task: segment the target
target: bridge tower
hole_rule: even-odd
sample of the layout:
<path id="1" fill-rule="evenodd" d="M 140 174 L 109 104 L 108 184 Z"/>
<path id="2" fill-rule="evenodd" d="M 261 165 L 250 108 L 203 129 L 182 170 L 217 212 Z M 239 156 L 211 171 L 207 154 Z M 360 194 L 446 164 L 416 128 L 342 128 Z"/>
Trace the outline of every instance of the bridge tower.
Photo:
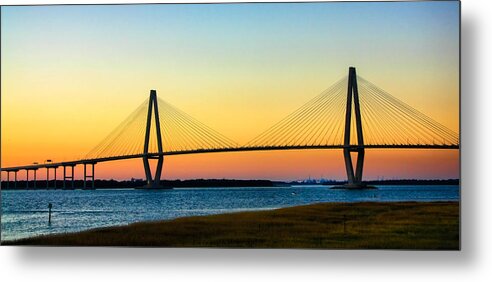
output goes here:
<path id="1" fill-rule="evenodd" d="M 160 179 L 163 165 L 164 155 L 163 157 L 162 139 L 161 134 L 158 107 L 157 95 L 156 90 L 151 90 L 150 94 L 148 110 L 145 137 L 144 144 L 143 161 L 146 178 L 147 183 L 146 188 L 159 188 Z M 149 148 L 150 134 L 152 123 L 152 113 L 154 113 L 158 151 L 158 156 L 153 156 L 149 154 Z M 154 176 L 152 176 L 149 159 L 158 159 L 156 169 Z"/>
<path id="2" fill-rule="evenodd" d="M 343 151 L 348 182 L 346 185 L 333 187 L 336 188 L 359 189 L 375 188 L 362 183 L 363 168 L 364 162 L 364 156 L 365 152 L 364 147 L 364 143 L 360 105 L 356 71 L 355 67 L 349 67 L 347 98 L 346 109 L 345 123 L 344 140 Z M 352 146 L 350 140 L 351 138 L 352 110 L 355 110 L 355 122 L 357 138 L 357 144 Z M 356 166 L 354 170 L 352 161 L 352 152 L 357 154 Z"/>

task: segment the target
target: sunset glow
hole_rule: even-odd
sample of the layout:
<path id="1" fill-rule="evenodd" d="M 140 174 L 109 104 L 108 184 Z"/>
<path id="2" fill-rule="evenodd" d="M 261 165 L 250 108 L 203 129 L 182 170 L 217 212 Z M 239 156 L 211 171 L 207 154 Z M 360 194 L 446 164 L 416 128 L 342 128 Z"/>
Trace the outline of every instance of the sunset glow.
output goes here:
<path id="1" fill-rule="evenodd" d="M 149 96 L 149 89 L 157 89 L 158 96 L 241 145 L 247 142 L 346 75 L 350 66 L 356 66 L 358 74 L 459 134 L 459 7 L 457 2 L 432 1 L 399 3 L 316 3 L 290 4 L 206 5 L 45 6 L 2 7 L 1 14 L 1 133 L 2 167 L 30 164 L 50 159 L 56 162 L 80 159 L 94 147 Z M 214 153 L 165 157 L 163 179 L 218 178 L 290 180 L 311 178 L 346 179 L 342 150 L 294 150 L 282 151 Z M 440 179 L 459 178 L 459 150 L 394 150 L 366 150 L 364 179 Z M 96 178 L 117 179 L 144 178 L 142 161 L 138 159 L 97 164 Z M 80 178 L 82 171 L 76 167 L 76 176 Z M 18 179 L 26 178 L 23 171 Z"/>

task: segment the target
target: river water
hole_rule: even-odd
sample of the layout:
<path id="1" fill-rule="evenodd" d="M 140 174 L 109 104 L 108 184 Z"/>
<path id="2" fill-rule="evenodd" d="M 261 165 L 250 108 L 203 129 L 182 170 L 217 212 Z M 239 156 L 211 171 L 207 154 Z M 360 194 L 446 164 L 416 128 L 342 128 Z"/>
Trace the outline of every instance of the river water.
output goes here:
<path id="1" fill-rule="evenodd" d="M 170 190 L 148 190 L 118 189 L 82 190 L 1 190 L 2 209 L 1 222 L 1 240 L 9 240 L 39 235 L 79 231 L 99 227 L 128 224 L 139 221 L 160 220 L 188 216 L 271 209 L 322 202 L 403 201 L 458 201 L 460 193 L 458 185 L 398 186 L 378 186 L 378 190 L 330 190 L 327 186 L 311 185 L 307 186 L 236 188 L 181 188 Z M 53 204 L 51 224 L 48 224 L 48 203 Z"/>

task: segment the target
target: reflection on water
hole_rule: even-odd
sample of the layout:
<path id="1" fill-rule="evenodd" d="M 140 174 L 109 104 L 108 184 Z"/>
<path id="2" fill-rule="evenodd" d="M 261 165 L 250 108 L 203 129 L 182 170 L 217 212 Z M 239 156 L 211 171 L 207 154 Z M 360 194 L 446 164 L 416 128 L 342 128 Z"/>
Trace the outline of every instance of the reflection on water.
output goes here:
<path id="1" fill-rule="evenodd" d="M 379 190 L 331 190 L 326 186 L 313 186 L 236 188 L 184 188 L 169 190 L 123 190 L 119 189 L 103 190 L 31 190 L 1 191 L 2 208 L 1 227 L 2 241 L 44 234 L 70 232 L 105 226 L 129 224 L 138 221 L 170 219 L 178 217 L 255 210 L 263 210 L 321 202 L 399 201 L 459 201 L 459 185 L 421 186 L 378 186 Z M 51 225 L 48 225 L 48 202 L 53 204 Z"/>

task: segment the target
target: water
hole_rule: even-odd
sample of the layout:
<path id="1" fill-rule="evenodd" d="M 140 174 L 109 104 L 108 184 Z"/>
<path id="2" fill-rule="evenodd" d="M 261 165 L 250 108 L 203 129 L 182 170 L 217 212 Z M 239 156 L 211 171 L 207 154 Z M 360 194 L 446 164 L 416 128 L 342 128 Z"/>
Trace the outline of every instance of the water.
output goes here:
<path id="1" fill-rule="evenodd" d="M 120 189 L 100 190 L 19 190 L 1 191 L 2 203 L 1 232 L 2 240 L 10 240 L 44 234 L 71 232 L 99 227 L 128 224 L 133 222 L 168 219 L 186 216 L 214 214 L 240 211 L 263 210 L 322 202 L 398 201 L 459 201 L 459 185 L 413 186 L 379 186 L 379 190 L 331 190 L 326 186 L 310 186 L 275 187 L 233 188 L 184 188 L 169 190 L 124 190 Z M 48 224 L 48 202 L 53 204 L 51 225 Z"/>

